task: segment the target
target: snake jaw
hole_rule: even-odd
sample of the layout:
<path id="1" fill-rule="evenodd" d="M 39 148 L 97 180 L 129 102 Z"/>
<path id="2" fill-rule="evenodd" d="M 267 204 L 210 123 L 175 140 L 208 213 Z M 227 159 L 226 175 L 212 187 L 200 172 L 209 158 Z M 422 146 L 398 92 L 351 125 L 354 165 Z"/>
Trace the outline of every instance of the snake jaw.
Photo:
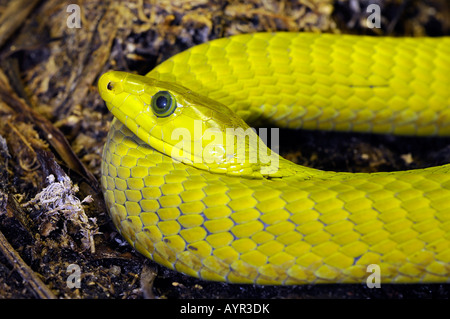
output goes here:
<path id="1" fill-rule="evenodd" d="M 109 110 L 136 135 L 157 151 L 169 156 L 173 159 L 203 170 L 222 174 L 252 178 L 288 176 L 287 171 L 279 172 L 279 156 L 270 150 L 271 155 L 267 157 L 267 148 L 262 152 L 261 144 L 265 144 L 247 124 L 228 107 L 209 98 L 198 94 L 178 84 L 161 81 L 152 78 L 116 71 L 111 71 L 106 73 L 100 78 L 98 83 L 100 95 L 104 99 Z M 176 100 L 177 106 L 173 113 L 168 116 L 160 117 L 154 113 L 150 106 L 153 96 L 169 90 Z"/>
<path id="2" fill-rule="evenodd" d="M 236 148 L 233 141 L 232 150 L 228 150 L 227 130 L 232 129 L 238 140 L 242 138 L 262 142 L 246 123 L 227 107 L 213 100 L 195 93 L 184 87 L 171 83 L 159 81 L 151 78 L 115 71 L 104 73 L 98 83 L 100 95 L 104 99 L 109 110 L 136 135 L 156 150 L 177 160 L 201 169 L 223 174 L 253 177 L 261 177 L 261 164 L 251 156 L 257 152 L 256 145 L 251 146 L 246 139 L 244 146 L 240 146 L 244 150 Z M 159 117 L 150 110 L 149 105 L 154 95 L 162 91 L 170 91 L 176 99 L 177 107 L 171 115 L 164 117 Z"/>

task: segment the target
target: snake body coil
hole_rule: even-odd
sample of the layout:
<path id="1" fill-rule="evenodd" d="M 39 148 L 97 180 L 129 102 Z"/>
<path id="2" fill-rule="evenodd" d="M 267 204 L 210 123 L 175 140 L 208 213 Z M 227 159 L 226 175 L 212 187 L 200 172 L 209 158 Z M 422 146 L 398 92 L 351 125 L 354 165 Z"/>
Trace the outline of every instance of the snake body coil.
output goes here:
<path id="1" fill-rule="evenodd" d="M 103 152 L 102 181 L 106 202 L 113 220 L 120 232 L 139 252 L 163 265 L 189 275 L 209 280 L 264 284 L 296 284 L 330 282 L 365 283 L 370 265 L 379 265 L 381 282 L 448 282 L 450 278 L 450 165 L 401 172 L 364 174 L 326 172 L 297 165 L 277 156 L 273 157 L 276 169 L 261 160 L 239 162 L 217 151 L 222 141 L 216 140 L 213 149 L 195 137 L 195 123 L 215 132 L 248 127 L 246 123 L 270 123 L 291 128 L 390 133 L 412 135 L 450 135 L 450 38 L 380 38 L 301 33 L 259 33 L 221 39 L 197 46 L 179 54 L 159 65 L 145 77 L 119 72 L 107 72 L 99 81 L 100 94 L 115 117 Z M 180 135 L 172 135 L 179 128 L 193 136 L 183 146 L 193 146 L 190 153 L 178 156 Z M 249 141 L 254 137 L 250 132 L 247 141 L 236 148 L 251 157 L 255 150 Z M 197 161 L 202 152 L 217 161 Z"/>

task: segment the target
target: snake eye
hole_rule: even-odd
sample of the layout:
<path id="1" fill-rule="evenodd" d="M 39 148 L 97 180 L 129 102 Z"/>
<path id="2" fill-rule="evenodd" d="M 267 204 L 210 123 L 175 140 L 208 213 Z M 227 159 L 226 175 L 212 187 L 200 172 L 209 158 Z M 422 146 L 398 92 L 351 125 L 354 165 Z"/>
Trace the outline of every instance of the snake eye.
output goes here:
<path id="1" fill-rule="evenodd" d="M 152 109 L 156 116 L 161 117 L 166 117 L 172 114 L 175 110 L 177 106 L 175 98 L 172 94 L 167 91 L 159 91 L 152 97 L 151 104 Z"/>

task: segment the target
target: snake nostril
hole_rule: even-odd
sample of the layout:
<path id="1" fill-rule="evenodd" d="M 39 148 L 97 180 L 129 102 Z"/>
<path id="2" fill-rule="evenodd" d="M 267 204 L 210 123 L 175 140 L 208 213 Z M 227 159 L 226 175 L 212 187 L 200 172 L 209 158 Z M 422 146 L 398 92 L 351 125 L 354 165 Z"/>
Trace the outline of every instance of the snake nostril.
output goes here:
<path id="1" fill-rule="evenodd" d="M 106 86 L 108 90 L 112 90 L 113 88 L 113 83 L 112 82 L 108 82 L 107 86 Z"/>

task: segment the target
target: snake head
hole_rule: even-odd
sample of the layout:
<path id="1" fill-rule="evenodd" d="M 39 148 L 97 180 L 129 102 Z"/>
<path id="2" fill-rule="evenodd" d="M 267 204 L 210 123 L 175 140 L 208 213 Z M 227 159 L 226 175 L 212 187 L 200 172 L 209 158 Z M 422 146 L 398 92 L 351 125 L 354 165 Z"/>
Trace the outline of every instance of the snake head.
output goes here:
<path id="1" fill-rule="evenodd" d="M 104 74 L 99 80 L 98 85 L 100 94 L 115 117 L 124 124 L 138 137 L 156 150 L 174 159 L 202 169 L 224 174 L 256 177 L 261 175 L 261 168 L 266 164 L 261 164 L 257 156 L 262 144 L 265 145 L 248 125 L 228 107 L 209 98 L 198 94 L 176 83 L 160 81 L 150 77 L 135 75 L 125 72 L 111 71 Z"/>

